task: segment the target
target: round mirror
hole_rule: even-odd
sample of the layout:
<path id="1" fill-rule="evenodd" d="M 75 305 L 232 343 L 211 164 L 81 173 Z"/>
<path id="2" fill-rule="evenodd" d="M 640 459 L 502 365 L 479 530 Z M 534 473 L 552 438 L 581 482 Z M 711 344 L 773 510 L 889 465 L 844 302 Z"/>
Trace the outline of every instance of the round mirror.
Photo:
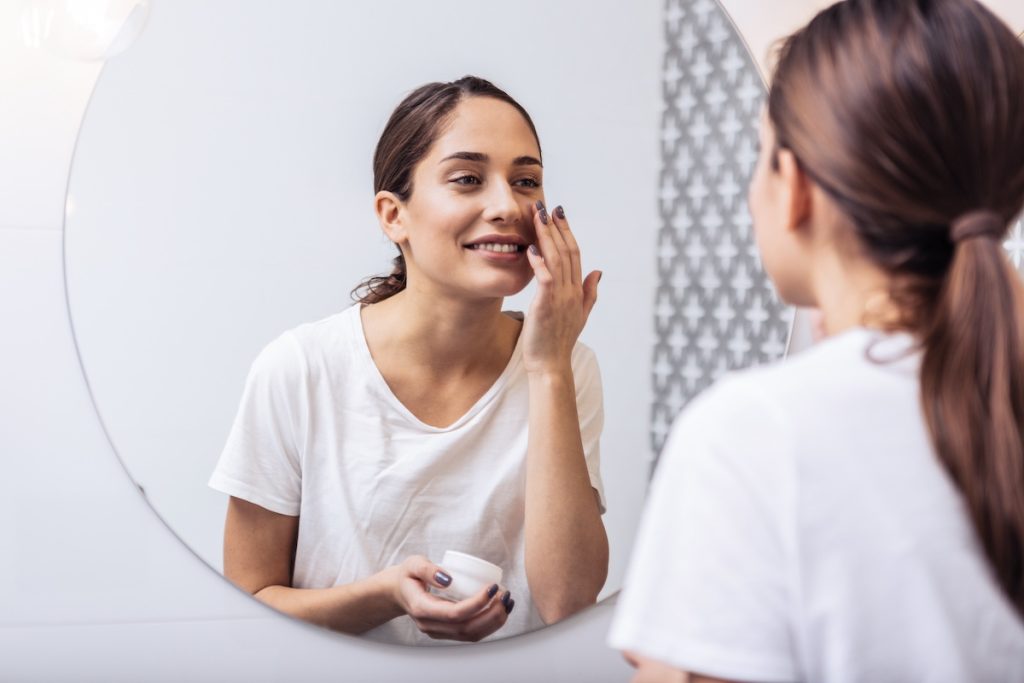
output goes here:
<path id="1" fill-rule="evenodd" d="M 581 245 L 584 271 L 603 270 L 599 300 L 580 339 L 595 352 L 603 385 L 604 427 L 600 439 L 600 469 L 611 560 L 600 599 L 619 589 L 654 458 L 675 412 L 723 371 L 779 357 L 785 348 L 790 312 L 776 301 L 757 261 L 746 206 L 746 183 L 756 158 L 757 120 L 764 89 L 758 71 L 724 12 L 713 2 L 698 2 L 663 14 L 662 2 L 526 2 L 498 15 L 492 6 L 402 1 L 359 4 L 322 1 L 245 5 L 190 1 L 153 5 L 144 33 L 130 51 L 104 66 L 80 131 L 68 188 L 65 234 L 65 268 L 70 312 L 83 367 L 100 418 L 124 466 L 168 526 L 212 568 L 221 571 L 226 496 L 207 486 L 232 426 L 252 362 L 283 331 L 339 314 L 352 305 L 349 293 L 362 279 L 389 270 L 395 247 L 382 235 L 373 207 L 372 156 L 391 109 L 417 85 L 473 74 L 489 79 L 515 97 L 533 117 L 543 147 L 545 193 L 552 206 L 563 204 Z M 526 311 L 535 292 L 533 285 L 505 301 L 505 309 Z M 538 623 L 526 619 L 490 636 L 514 635 Z"/>

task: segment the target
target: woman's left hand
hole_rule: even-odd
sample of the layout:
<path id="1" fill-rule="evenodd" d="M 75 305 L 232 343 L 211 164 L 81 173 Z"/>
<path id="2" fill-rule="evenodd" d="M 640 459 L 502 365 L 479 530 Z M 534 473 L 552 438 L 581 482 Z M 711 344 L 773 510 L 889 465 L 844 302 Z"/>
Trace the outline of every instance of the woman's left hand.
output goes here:
<path id="1" fill-rule="evenodd" d="M 536 203 L 533 218 L 538 241 L 528 249 L 527 257 L 537 279 L 538 289 L 524 322 L 524 360 L 528 374 L 571 371 L 571 355 L 575 344 L 586 323 L 597 298 L 597 286 L 602 272 L 593 270 L 583 279 L 579 247 L 571 231 L 563 209 L 558 206 L 550 216 L 540 201 Z"/>

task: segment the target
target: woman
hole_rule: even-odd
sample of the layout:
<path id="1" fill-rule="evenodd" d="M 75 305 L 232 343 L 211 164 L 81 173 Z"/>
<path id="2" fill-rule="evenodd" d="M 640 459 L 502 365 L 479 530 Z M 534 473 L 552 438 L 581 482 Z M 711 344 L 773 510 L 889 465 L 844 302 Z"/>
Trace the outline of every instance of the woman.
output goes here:
<path id="1" fill-rule="evenodd" d="M 773 76 L 749 200 L 763 264 L 784 300 L 821 309 L 828 339 L 782 364 L 732 374 L 699 398 L 679 417 L 663 453 L 609 640 L 640 668 L 634 681 L 705 680 L 765 681 L 1024 681 L 1024 304 L 1020 279 L 1001 249 L 1010 223 L 1024 206 L 1024 46 L 988 11 L 972 0 L 847 0 L 825 10 L 784 44 Z"/>
<path id="2" fill-rule="evenodd" d="M 356 307 L 285 333 L 264 349 L 252 367 L 235 424 L 210 485 L 231 496 L 225 528 L 225 575 L 277 610 L 338 630 L 411 645 L 439 639 L 477 641 L 498 631 L 510 636 L 558 620 L 594 602 L 607 574 L 608 546 L 603 524 L 598 442 L 603 420 L 600 380 L 593 352 L 576 341 L 596 300 L 599 272 L 582 277 L 579 249 L 562 209 L 545 210 L 540 146 L 530 116 L 511 97 L 487 81 L 470 76 L 451 83 L 429 83 L 410 94 L 393 113 L 379 141 L 374 158 L 375 209 L 382 230 L 399 249 L 392 275 L 365 281 Z M 503 567 L 506 586 L 493 585 L 462 602 L 449 602 L 429 592 L 449 586 L 453 580 L 437 562 L 449 548 L 475 555 Z M 521 291 L 536 276 L 538 290 L 526 317 L 502 313 L 503 298 Z"/>

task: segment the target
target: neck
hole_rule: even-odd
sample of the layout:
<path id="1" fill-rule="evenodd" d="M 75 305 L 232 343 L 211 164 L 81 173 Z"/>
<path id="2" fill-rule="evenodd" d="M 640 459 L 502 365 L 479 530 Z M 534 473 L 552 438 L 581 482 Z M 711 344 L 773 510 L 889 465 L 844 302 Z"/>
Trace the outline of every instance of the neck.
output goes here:
<path id="1" fill-rule="evenodd" d="M 507 347 L 509 339 L 516 339 L 508 332 L 519 323 L 501 313 L 503 299 L 467 300 L 444 296 L 432 291 L 423 291 L 412 285 L 399 293 L 363 311 L 368 340 L 374 352 L 400 358 L 410 365 L 434 369 L 438 374 L 466 374 L 483 365 L 506 361 L 512 349 Z"/>
<path id="2" fill-rule="evenodd" d="M 811 274 L 813 295 L 822 316 L 826 335 L 831 336 L 855 327 L 891 329 L 899 320 L 898 312 L 889 295 L 890 277 L 883 271 L 862 257 L 840 255 L 835 249 L 823 249 L 813 260 L 815 266 Z"/>

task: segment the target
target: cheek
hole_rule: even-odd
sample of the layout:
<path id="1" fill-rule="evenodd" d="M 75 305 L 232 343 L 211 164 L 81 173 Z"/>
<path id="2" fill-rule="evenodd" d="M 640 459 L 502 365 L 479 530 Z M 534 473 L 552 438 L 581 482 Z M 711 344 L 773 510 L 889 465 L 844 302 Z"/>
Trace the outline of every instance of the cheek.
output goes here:
<path id="1" fill-rule="evenodd" d="M 753 174 L 748 190 L 747 198 L 749 210 L 753 221 L 755 230 L 759 229 L 759 224 L 763 222 L 765 216 L 766 190 L 766 180 L 763 165 L 759 163 Z"/>
<path id="2" fill-rule="evenodd" d="M 763 266 L 770 278 L 777 282 L 781 274 L 777 265 L 778 259 L 776 253 L 780 247 L 769 194 L 770 190 L 763 165 L 759 164 L 751 181 L 748 192 L 748 204 L 753 226 L 754 236 Z"/>

